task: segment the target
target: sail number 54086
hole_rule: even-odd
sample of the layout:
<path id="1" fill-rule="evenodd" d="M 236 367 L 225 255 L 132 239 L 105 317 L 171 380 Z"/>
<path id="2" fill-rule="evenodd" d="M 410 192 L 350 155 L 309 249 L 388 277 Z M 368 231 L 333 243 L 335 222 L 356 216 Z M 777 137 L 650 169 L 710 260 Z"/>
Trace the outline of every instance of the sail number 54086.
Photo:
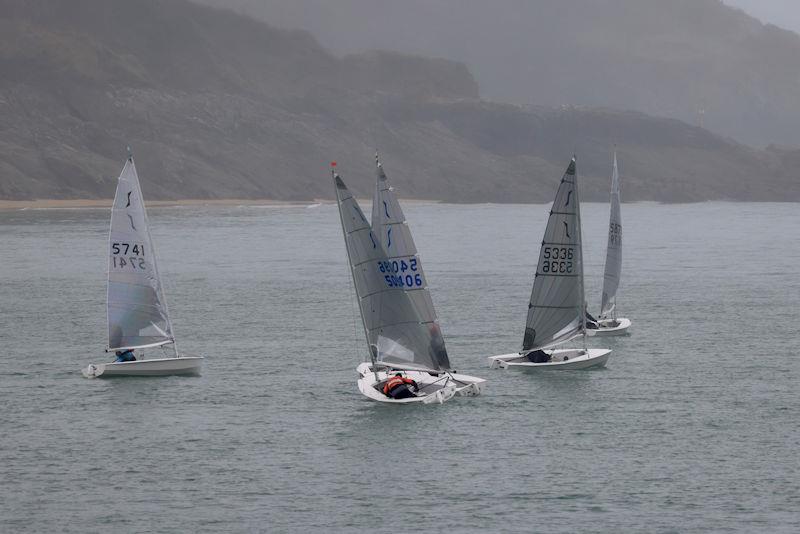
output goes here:
<path id="1" fill-rule="evenodd" d="M 409 270 L 413 272 L 417 272 L 418 259 L 411 257 L 407 263 L 405 260 L 396 260 L 382 261 L 378 262 L 378 267 L 381 273 L 404 273 Z"/>
<path id="2" fill-rule="evenodd" d="M 399 260 L 395 260 L 381 261 L 377 262 L 378 269 L 384 276 L 385 282 L 389 288 L 422 287 L 424 283 L 420 272 L 418 272 L 418 262 L 417 258 L 411 257 L 407 261 L 403 259 Z"/>

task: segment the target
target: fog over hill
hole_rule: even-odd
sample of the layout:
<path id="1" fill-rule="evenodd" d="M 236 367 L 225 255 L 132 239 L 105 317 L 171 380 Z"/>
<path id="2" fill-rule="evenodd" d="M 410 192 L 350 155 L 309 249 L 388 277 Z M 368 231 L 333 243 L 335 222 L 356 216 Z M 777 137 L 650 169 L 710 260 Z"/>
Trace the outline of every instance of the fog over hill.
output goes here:
<path id="1" fill-rule="evenodd" d="M 773 143 L 800 146 L 800 35 L 761 22 L 716 0 L 477 0 L 236 0 L 199 0 L 207 3 L 235 7 L 277 25 L 307 29 L 336 53 L 351 53 L 377 48 L 464 61 L 475 75 L 484 97 L 512 103 L 552 106 L 569 105 L 629 109 L 697 124 L 745 143 L 762 146 Z"/>
<path id="2" fill-rule="evenodd" d="M 577 151 L 586 199 L 607 200 L 613 143 L 619 146 L 625 200 L 696 201 L 710 199 L 800 200 L 800 187 L 793 175 L 797 153 L 787 150 L 755 150 L 680 121 L 609 109 L 524 107 L 481 100 L 475 79 L 463 63 L 383 52 L 371 52 L 339 58 L 326 51 L 305 31 L 278 29 L 246 17 L 182 0 L 0 0 L 0 198 L 111 198 L 127 145 L 133 146 L 147 199 L 234 198 L 305 200 L 334 196 L 326 165 L 334 158 L 357 195 L 369 195 L 373 186 L 373 153 L 379 147 L 387 170 L 401 197 L 473 202 L 549 201 L 572 152 Z"/>
<path id="3" fill-rule="evenodd" d="M 739 8 L 765 23 L 769 23 L 800 34 L 800 4 L 795 0 L 723 0 L 725 4 Z"/>

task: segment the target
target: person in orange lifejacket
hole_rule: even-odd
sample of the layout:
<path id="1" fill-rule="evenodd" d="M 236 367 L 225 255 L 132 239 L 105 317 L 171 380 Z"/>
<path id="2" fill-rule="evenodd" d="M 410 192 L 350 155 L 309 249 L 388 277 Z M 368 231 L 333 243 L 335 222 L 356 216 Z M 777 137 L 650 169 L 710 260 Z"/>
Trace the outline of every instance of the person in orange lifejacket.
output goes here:
<path id="1" fill-rule="evenodd" d="M 401 373 L 398 373 L 386 380 L 384 384 L 383 391 L 384 394 L 394 399 L 401 399 L 414 397 L 416 396 L 410 388 L 411 385 L 416 389 L 418 389 L 418 385 L 414 380 L 402 376 Z"/>

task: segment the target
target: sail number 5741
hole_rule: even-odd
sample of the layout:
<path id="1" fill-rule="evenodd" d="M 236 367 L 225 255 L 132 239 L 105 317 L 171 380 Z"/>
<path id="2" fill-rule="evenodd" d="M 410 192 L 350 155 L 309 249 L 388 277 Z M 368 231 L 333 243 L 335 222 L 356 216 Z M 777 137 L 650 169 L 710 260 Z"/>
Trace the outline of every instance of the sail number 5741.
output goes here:
<path id="1" fill-rule="evenodd" d="M 113 268 L 122 269 L 129 268 L 132 270 L 142 270 L 146 269 L 146 265 L 144 257 L 145 253 L 143 245 L 135 243 L 113 242 L 111 245 L 111 258 Z"/>
<path id="2" fill-rule="evenodd" d="M 144 245 L 134 243 L 134 244 L 119 242 L 111 243 L 112 255 L 121 255 L 126 256 L 130 255 L 139 256 L 144 256 Z"/>

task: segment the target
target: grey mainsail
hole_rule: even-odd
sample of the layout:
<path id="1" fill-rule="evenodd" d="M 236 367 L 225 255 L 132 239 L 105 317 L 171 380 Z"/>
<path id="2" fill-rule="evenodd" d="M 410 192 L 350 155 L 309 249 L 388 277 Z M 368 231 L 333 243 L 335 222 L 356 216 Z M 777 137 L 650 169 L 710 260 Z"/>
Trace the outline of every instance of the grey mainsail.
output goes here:
<path id="1" fill-rule="evenodd" d="M 613 316 L 616 304 L 616 296 L 620 281 L 622 256 L 622 228 L 620 208 L 620 187 L 616 152 L 615 151 L 611 184 L 610 205 L 610 215 L 608 241 L 601 305 L 600 318 L 605 319 Z"/>
<path id="2" fill-rule="evenodd" d="M 546 348 L 568 340 L 585 330 L 583 302 L 582 246 L 580 220 L 579 193 L 577 184 L 576 163 L 574 157 L 560 183 L 549 217 L 542 244 L 529 306 L 523 346 L 523 351 Z"/>
<path id="3" fill-rule="evenodd" d="M 397 260 L 390 260 L 379 240 L 374 234 L 360 207 L 338 174 L 334 172 L 333 177 L 345 242 L 364 328 L 373 361 L 409 369 L 417 369 L 438 371 L 451 369 L 441 333 L 437 324 L 428 322 L 420 314 L 412 299 L 397 282 L 394 265 Z"/>
<path id="4" fill-rule="evenodd" d="M 107 309 L 108 331 L 108 350 L 151 347 L 174 342 L 174 338 L 158 270 L 137 173 L 132 157 L 128 157 L 119 179 L 112 209 L 109 245 Z"/>
<path id="5" fill-rule="evenodd" d="M 435 309 L 427 287 L 427 283 L 419 256 L 408 224 L 394 191 L 390 186 L 383 168 L 376 155 L 376 168 L 377 178 L 372 209 L 372 224 L 373 234 L 378 236 L 393 270 L 391 276 L 395 285 L 402 288 L 408 295 L 415 306 L 423 323 L 436 323 L 437 319 Z"/>

